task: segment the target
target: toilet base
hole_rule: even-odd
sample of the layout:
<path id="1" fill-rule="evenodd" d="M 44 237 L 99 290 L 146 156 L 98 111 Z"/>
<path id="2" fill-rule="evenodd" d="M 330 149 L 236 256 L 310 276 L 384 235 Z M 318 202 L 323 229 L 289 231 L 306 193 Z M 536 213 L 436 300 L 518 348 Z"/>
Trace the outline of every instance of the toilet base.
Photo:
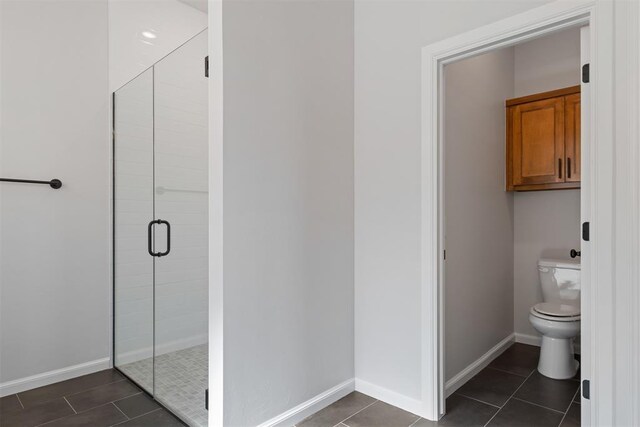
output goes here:
<path id="1" fill-rule="evenodd" d="M 574 357 L 573 338 L 554 338 L 543 335 L 542 339 L 538 369 L 541 374 L 552 379 L 566 379 L 573 378 L 576 374 L 579 367 L 579 363 Z"/>

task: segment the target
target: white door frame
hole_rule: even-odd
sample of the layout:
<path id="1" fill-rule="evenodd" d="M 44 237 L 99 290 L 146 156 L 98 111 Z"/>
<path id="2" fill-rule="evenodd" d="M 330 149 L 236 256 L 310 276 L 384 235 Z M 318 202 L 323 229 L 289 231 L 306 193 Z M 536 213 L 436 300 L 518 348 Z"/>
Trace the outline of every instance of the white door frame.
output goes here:
<path id="1" fill-rule="evenodd" d="M 596 424 L 607 417 L 598 417 L 597 406 L 589 404 L 600 395 L 606 401 L 612 385 L 607 368 L 602 366 L 611 358 L 610 349 L 596 348 L 595 343 L 602 344 L 602 339 L 612 335 L 613 327 L 612 320 L 613 304 L 601 304 L 611 299 L 613 228 L 613 119 L 613 2 L 605 0 L 581 0 L 572 2 L 558 1 L 430 45 L 422 48 L 422 156 L 421 160 L 422 180 L 422 285 L 422 398 L 423 408 L 421 416 L 437 421 L 444 413 L 445 394 L 444 387 L 444 329 L 443 194 L 443 68 L 445 64 L 515 44 L 572 26 L 589 24 L 591 29 L 591 89 L 588 140 L 582 139 L 582 144 L 588 144 L 589 159 L 583 159 L 583 178 L 586 171 L 589 188 L 581 188 L 589 194 L 589 205 L 581 217 L 592 222 L 590 243 L 582 242 L 583 259 L 589 260 L 583 268 L 582 341 L 582 378 L 590 380 L 592 385 L 591 400 L 582 399 L 582 425 Z M 592 323 L 593 318 L 599 319 L 597 324 Z M 594 383 L 599 385 L 595 394 Z"/>
<path id="2" fill-rule="evenodd" d="M 208 11 L 209 91 L 209 151 L 208 155 L 209 193 L 209 271 L 208 314 L 209 318 L 208 327 L 209 336 L 208 351 L 208 426 L 224 426 L 224 315 L 223 236 L 223 203 L 224 199 L 223 189 L 224 120 L 223 113 L 223 23 L 222 0 L 208 0 Z"/>

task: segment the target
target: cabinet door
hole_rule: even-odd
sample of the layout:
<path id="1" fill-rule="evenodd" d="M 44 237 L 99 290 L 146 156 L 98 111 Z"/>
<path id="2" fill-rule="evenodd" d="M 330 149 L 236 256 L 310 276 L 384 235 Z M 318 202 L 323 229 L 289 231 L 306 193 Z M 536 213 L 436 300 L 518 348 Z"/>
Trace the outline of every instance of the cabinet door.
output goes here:
<path id="1" fill-rule="evenodd" d="M 581 128 L 581 99 L 580 94 L 565 96 L 565 145 L 566 167 L 565 177 L 567 182 L 580 182 L 581 176 L 581 154 L 580 150 L 581 144 L 580 132 Z"/>
<path id="2" fill-rule="evenodd" d="M 513 108 L 512 144 L 513 174 L 513 182 L 515 186 L 521 185 L 546 184 L 564 182 L 564 162 L 565 158 L 564 145 L 564 97 L 559 97 L 518 105 Z"/>

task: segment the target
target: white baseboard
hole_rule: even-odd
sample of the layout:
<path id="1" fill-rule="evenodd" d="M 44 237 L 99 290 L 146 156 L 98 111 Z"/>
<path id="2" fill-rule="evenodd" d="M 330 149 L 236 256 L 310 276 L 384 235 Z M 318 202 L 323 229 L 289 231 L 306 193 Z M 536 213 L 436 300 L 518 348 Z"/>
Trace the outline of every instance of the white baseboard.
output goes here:
<path id="1" fill-rule="evenodd" d="M 355 380 L 355 390 L 386 403 L 400 408 L 417 415 L 421 415 L 424 404 L 419 400 L 398 393 L 357 378 Z"/>
<path id="2" fill-rule="evenodd" d="M 261 423 L 258 427 L 279 427 L 292 426 L 318 411 L 328 406 L 343 397 L 352 392 L 355 388 L 353 379 L 350 379 L 330 389 L 323 392 L 293 408 L 278 415 L 265 422 Z"/>
<path id="3" fill-rule="evenodd" d="M 541 336 L 523 334 L 521 333 L 515 333 L 515 338 L 516 342 L 530 345 L 540 347 L 541 345 Z"/>
<path id="4" fill-rule="evenodd" d="M 157 356 L 204 344 L 208 342 L 208 334 L 203 334 L 179 339 L 157 345 L 155 355 Z M 117 362 L 119 366 L 150 358 L 154 353 L 152 347 L 145 347 L 117 355 Z"/>
<path id="5" fill-rule="evenodd" d="M 0 383 L 0 397 L 18 393 L 35 388 L 66 380 L 110 368 L 110 357 L 100 359 L 80 364 L 43 373 L 2 383 Z"/>
<path id="6" fill-rule="evenodd" d="M 505 351 L 512 343 L 516 341 L 516 334 L 512 333 L 471 364 L 445 383 L 445 395 L 448 397 L 488 365 Z"/>
<path id="7" fill-rule="evenodd" d="M 532 335 L 517 333 L 515 333 L 515 338 L 516 342 L 530 345 L 540 347 L 542 338 L 541 336 Z M 581 354 L 581 347 L 579 342 L 574 342 L 574 350 L 576 354 Z"/>

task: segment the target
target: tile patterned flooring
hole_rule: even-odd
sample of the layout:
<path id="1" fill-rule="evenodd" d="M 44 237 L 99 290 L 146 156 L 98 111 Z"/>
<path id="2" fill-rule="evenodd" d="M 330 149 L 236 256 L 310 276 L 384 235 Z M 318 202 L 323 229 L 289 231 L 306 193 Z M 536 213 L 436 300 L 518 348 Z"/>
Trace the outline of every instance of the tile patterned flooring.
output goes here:
<path id="1" fill-rule="evenodd" d="M 422 427 L 445 426 L 483 426 L 574 427 L 580 425 L 579 373 L 574 379 L 560 381 L 547 378 L 538 373 L 537 366 L 540 348 L 516 343 L 448 398 L 446 402 L 447 414 L 438 422 L 430 421 L 357 392 L 352 393 L 304 420 L 296 427 Z"/>
<path id="2" fill-rule="evenodd" d="M 119 367 L 124 373 L 137 382 L 148 391 L 155 389 L 154 394 L 159 401 L 193 426 L 207 426 L 207 412 L 204 406 L 204 391 L 207 387 L 208 377 L 208 343 L 160 355 L 155 358 L 155 376 L 152 380 L 150 373 L 154 371 L 153 360 L 150 358 L 120 366 Z"/>
<path id="3" fill-rule="evenodd" d="M 122 375 L 113 369 L 110 369 L 0 398 L 0 427 L 70 427 L 77 426 L 106 427 L 112 426 L 133 427 L 155 426 L 172 427 L 184 426 L 184 424 L 150 398 Z"/>
<path id="4" fill-rule="evenodd" d="M 515 344 L 447 399 L 447 414 L 438 422 L 429 421 L 360 393 L 354 392 L 300 422 L 297 427 L 419 427 L 448 426 L 487 426 L 574 427 L 580 425 L 579 377 L 562 381 L 549 379 L 536 372 L 539 348 L 520 344 Z M 114 370 L 107 370 L 0 398 L 0 427 L 56 427 L 79 426 L 106 427 L 112 426 L 137 427 L 176 427 L 185 425 Z"/>

